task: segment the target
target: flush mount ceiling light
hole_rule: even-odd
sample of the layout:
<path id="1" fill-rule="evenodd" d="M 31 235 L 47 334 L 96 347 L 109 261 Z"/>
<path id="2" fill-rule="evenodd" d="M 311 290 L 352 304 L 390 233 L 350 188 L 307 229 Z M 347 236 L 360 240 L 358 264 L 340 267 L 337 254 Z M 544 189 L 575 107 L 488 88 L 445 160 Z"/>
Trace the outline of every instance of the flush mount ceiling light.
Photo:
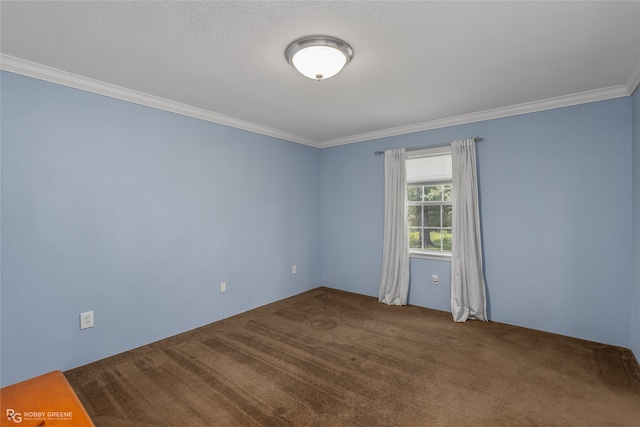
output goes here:
<path id="1" fill-rule="evenodd" d="M 305 36 L 294 41 L 285 49 L 285 56 L 288 62 L 296 68 L 300 73 L 309 78 L 317 80 L 322 80 L 327 79 L 337 74 L 353 58 L 353 49 L 345 42 L 334 37 L 323 35 L 316 35 L 312 36 Z"/>

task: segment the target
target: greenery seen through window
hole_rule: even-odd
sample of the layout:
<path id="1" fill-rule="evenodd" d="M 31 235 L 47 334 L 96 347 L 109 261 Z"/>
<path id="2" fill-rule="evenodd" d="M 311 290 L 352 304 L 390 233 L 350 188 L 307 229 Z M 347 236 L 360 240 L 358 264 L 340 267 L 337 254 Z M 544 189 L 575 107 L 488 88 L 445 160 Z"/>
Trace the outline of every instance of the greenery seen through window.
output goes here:
<path id="1" fill-rule="evenodd" d="M 412 251 L 437 252 L 451 253 L 452 219 L 451 203 L 452 199 L 452 184 L 442 184 L 440 185 L 408 186 L 408 205 L 409 246 Z"/>

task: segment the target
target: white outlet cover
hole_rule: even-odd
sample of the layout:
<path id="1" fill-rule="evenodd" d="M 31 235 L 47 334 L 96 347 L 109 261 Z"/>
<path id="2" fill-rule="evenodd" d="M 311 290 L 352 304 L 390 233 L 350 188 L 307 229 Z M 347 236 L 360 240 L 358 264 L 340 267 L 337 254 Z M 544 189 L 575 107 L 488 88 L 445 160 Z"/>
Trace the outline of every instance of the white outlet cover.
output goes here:
<path id="1" fill-rule="evenodd" d="M 80 330 L 89 328 L 94 327 L 94 312 L 92 311 L 88 311 L 90 312 L 85 312 L 80 314 Z"/>

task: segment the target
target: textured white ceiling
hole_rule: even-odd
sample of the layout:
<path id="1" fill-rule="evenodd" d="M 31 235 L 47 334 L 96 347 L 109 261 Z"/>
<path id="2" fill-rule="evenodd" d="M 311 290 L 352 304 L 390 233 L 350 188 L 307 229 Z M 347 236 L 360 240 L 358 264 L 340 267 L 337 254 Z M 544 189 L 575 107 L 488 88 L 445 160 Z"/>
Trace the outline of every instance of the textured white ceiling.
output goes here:
<path id="1" fill-rule="evenodd" d="M 455 117 L 486 117 L 488 112 L 517 113 L 520 105 L 555 105 L 544 100 L 567 97 L 573 101 L 628 95 L 637 85 L 640 74 L 640 1 L 604 1 L 542 2 L 329 1 L 291 2 L 280 1 L 26 2 L 0 2 L 2 68 L 14 71 L 9 65 L 20 59 L 196 108 L 205 118 L 320 147 L 361 140 L 449 123 Z M 301 76 L 284 60 L 284 50 L 293 39 L 310 34 L 330 34 L 350 43 L 356 53 L 351 63 L 337 76 L 319 83 Z"/>

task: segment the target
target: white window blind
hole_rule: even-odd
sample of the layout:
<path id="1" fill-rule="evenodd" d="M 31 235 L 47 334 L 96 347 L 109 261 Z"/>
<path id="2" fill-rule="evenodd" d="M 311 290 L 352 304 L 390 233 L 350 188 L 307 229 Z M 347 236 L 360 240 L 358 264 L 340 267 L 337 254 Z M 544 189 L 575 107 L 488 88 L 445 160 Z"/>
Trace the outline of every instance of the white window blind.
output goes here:
<path id="1" fill-rule="evenodd" d="M 420 185 L 444 183 L 452 181 L 452 162 L 450 152 L 432 152 L 428 154 L 424 152 L 417 152 L 406 159 L 407 185 Z"/>

